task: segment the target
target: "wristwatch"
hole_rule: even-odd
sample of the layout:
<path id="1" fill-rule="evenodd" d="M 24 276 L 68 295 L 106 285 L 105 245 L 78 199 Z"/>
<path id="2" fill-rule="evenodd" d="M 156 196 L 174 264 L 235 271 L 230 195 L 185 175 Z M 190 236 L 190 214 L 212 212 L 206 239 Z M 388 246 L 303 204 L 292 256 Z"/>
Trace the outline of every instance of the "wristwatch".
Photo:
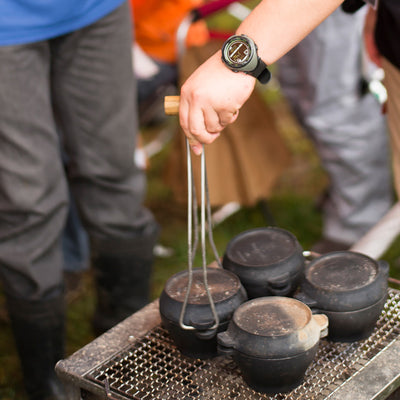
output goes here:
<path id="1" fill-rule="evenodd" d="M 243 72 L 257 78 L 261 83 L 266 84 L 271 79 L 271 74 L 266 65 L 257 54 L 257 47 L 253 40 L 246 35 L 242 34 L 243 35 L 233 35 L 226 40 L 222 47 L 222 60 L 229 69 L 235 72 Z"/>

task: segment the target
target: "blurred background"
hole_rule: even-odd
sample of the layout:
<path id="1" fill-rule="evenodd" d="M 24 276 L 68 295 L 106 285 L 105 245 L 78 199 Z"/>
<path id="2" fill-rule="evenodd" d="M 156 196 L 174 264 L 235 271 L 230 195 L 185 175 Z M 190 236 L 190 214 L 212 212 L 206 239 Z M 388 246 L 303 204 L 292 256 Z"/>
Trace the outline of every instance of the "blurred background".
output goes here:
<path id="1" fill-rule="evenodd" d="M 321 203 L 327 183 L 327 179 L 313 146 L 291 113 L 287 103 L 281 94 L 277 81 L 273 79 L 266 87 L 257 86 L 257 105 L 261 101 L 269 120 L 273 126 L 273 135 L 277 134 L 287 150 L 282 157 L 286 157 L 276 171 L 268 170 L 263 163 L 259 165 L 260 172 L 268 176 L 273 172 L 274 178 L 269 184 L 264 196 L 257 196 L 257 201 L 247 202 L 252 204 L 241 205 L 231 215 L 227 214 L 213 228 L 214 240 L 221 258 L 229 240 L 244 230 L 265 226 L 277 226 L 288 230 L 296 236 L 305 251 L 321 237 Z M 148 190 L 146 203 L 155 215 L 162 228 L 154 267 L 152 283 L 152 299 L 159 297 L 166 280 L 173 274 L 187 268 L 187 206 L 182 198 L 187 188 L 185 167 L 179 167 L 182 156 L 175 153 L 178 138 L 182 135 L 179 128 L 177 117 L 165 117 L 158 111 L 158 122 L 141 127 L 142 148 L 162 141 L 160 148 L 147 157 Z M 91 330 L 91 318 L 94 307 L 94 290 L 92 286 L 91 270 L 84 272 L 80 283 L 67 298 L 68 311 L 67 330 L 67 356 L 94 339 Z M 9 324 L 5 310 L 3 297 L 0 288 L 0 400 L 24 400 L 21 375 Z M 395 278 L 400 278 L 400 240 L 396 240 L 381 258 L 390 263 L 390 275 Z M 223 11 L 206 20 L 209 26 L 224 29 L 232 29 L 238 21 Z M 190 69 L 193 56 L 188 60 L 182 59 L 180 67 L 182 76 Z M 240 127 L 242 131 L 265 128 L 252 124 L 242 123 Z M 213 254 L 210 247 L 207 251 L 208 262 L 213 262 Z M 195 258 L 195 266 L 201 266 L 200 251 Z M 213 188 L 219 184 L 215 184 L 209 188 L 211 197 Z M 246 2 L 250 7 L 256 2 Z M 219 207 L 213 207 L 213 211 L 218 211 Z M 180 187 L 181 192 L 177 192 L 176 186 Z M 209 151 L 206 147 L 206 159 Z"/>

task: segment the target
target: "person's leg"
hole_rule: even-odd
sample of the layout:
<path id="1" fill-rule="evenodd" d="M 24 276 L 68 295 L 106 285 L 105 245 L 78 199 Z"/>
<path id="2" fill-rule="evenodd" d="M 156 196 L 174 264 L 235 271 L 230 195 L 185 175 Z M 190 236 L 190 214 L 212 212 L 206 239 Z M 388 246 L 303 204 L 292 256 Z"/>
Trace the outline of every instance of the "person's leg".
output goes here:
<path id="1" fill-rule="evenodd" d="M 370 93 L 362 95 L 360 90 L 361 72 L 361 32 L 362 14 L 349 15 L 338 10 L 329 17 L 286 56 L 279 65 L 282 88 L 291 103 L 296 114 L 314 142 L 322 163 L 330 178 L 328 197 L 323 209 L 323 237 L 347 249 L 374 225 L 385 213 L 392 203 L 392 189 L 388 155 L 386 124 L 380 110 L 380 106 Z"/>
<path id="2" fill-rule="evenodd" d="M 63 266 L 64 278 L 71 276 L 78 276 L 89 267 L 89 242 L 87 234 L 82 225 L 78 210 L 74 199 L 70 190 L 68 190 L 69 198 L 69 206 L 65 226 L 63 230 L 62 237 Z M 63 148 L 63 140 L 62 133 L 60 130 L 61 144 L 61 153 L 64 167 L 67 175 L 68 175 L 68 158 Z M 68 283 L 66 278 L 66 290 L 68 293 Z"/>
<path id="3" fill-rule="evenodd" d="M 385 74 L 384 83 L 386 87 L 388 95 L 387 104 L 387 110 L 388 122 L 391 140 L 392 161 L 394 176 L 394 182 L 398 199 L 400 199 L 400 70 L 397 68 L 387 60 L 383 58 L 383 67 Z"/>
<path id="4" fill-rule="evenodd" d="M 46 41 L 28 45 L 0 47 L 0 77 L 2 84 L 0 100 L 0 276 L 6 297 L 9 315 L 24 375 L 24 381 L 30 400 L 43 399 L 54 394 L 58 396 L 57 381 L 54 371 L 55 362 L 63 356 L 64 316 L 62 277 L 62 261 L 60 247 L 60 233 L 64 224 L 67 206 L 67 189 L 59 149 L 59 140 L 53 119 L 49 84 L 50 52 Z"/>
<path id="5" fill-rule="evenodd" d="M 153 257 L 153 247 L 157 237 L 158 227 L 151 213 L 143 206 L 146 184 L 145 175 L 133 162 L 137 128 L 136 94 L 131 61 L 131 47 L 132 35 L 128 9 L 126 4 L 93 25 L 52 41 L 53 52 L 59 55 L 53 67 L 53 96 L 59 121 L 63 130 L 65 147 L 69 158 L 69 175 L 72 192 L 91 242 L 92 265 L 95 270 L 98 293 L 98 306 L 95 321 L 97 331 L 105 330 L 145 305 L 149 300 L 149 282 Z"/>
<path id="6" fill-rule="evenodd" d="M 87 233 L 82 225 L 74 199 L 70 193 L 69 202 L 70 204 L 66 221 L 62 234 L 63 271 L 65 287 L 65 294 L 67 303 L 70 303 L 80 295 L 82 288 L 82 281 L 83 273 L 88 270 L 90 264 L 89 245 L 89 241 Z"/>
<path id="7" fill-rule="evenodd" d="M 14 297 L 8 296 L 7 301 L 7 306 L 18 353 L 21 363 L 27 395 L 30 400 L 41 400 L 48 399 L 67 400 L 67 396 L 61 383 L 57 377 L 54 369 L 57 362 L 64 357 L 65 319 L 65 305 L 63 295 L 40 300 L 34 300 L 18 299 Z"/>

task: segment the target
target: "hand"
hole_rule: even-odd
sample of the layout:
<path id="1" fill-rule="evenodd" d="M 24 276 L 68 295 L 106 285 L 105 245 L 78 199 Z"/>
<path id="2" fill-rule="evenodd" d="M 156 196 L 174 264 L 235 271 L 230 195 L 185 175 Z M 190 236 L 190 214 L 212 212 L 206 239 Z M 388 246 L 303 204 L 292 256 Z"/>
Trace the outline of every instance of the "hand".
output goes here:
<path id="1" fill-rule="evenodd" d="M 376 15 L 376 11 L 370 6 L 365 19 L 363 34 L 366 50 L 369 57 L 371 61 L 375 63 L 379 67 L 381 67 L 381 56 L 377 48 L 375 41 L 375 35 Z"/>
<path id="2" fill-rule="evenodd" d="M 254 90 L 255 78 L 240 72 L 236 73 L 231 71 L 222 63 L 220 50 L 194 71 L 181 88 L 179 115 L 180 123 L 193 152 L 198 155 L 202 153 L 202 144 L 210 144 L 219 136 L 221 131 L 229 124 L 233 123 L 237 119 L 239 110 Z"/>

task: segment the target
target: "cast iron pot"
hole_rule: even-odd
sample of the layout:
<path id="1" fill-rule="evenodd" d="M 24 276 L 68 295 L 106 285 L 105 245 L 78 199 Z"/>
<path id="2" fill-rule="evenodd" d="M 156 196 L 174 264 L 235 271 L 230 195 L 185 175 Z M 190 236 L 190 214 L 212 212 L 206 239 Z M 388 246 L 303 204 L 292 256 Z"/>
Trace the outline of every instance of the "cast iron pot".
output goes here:
<path id="1" fill-rule="evenodd" d="M 167 281 L 159 300 L 159 307 L 162 323 L 169 332 L 177 347 L 184 354 L 192 357 L 204 359 L 217 356 L 217 346 L 216 333 L 226 330 L 235 309 L 241 304 L 247 300 L 247 294 L 238 277 L 231 272 L 220 268 L 207 268 L 207 281 L 219 320 L 217 328 L 212 329 L 215 323 L 203 280 L 203 270 L 196 267 L 193 271 L 192 285 L 183 321 L 184 325 L 196 328 L 192 330 L 187 330 L 180 326 L 179 321 L 188 285 L 188 271 L 183 271 L 174 275 Z"/>
<path id="2" fill-rule="evenodd" d="M 218 350 L 220 354 L 232 355 L 242 373 L 244 379 L 250 387 L 258 391 L 271 394 L 290 391 L 301 383 L 308 367 L 313 360 L 317 351 L 320 338 L 327 334 L 328 320 L 325 315 L 313 315 L 309 307 L 297 300 L 292 298 L 277 296 L 253 299 L 239 306 L 235 312 L 227 330 L 218 334 Z"/>
<path id="3" fill-rule="evenodd" d="M 250 299 L 253 298 L 274 295 L 286 296 L 292 294 L 298 285 L 304 268 L 305 260 L 303 256 L 303 250 L 296 238 L 293 234 L 283 229 L 274 227 L 265 227 L 245 231 L 233 238 L 228 244 L 222 262 L 224 268 L 233 272 L 239 277 L 247 292 Z"/>
<path id="4" fill-rule="evenodd" d="M 384 306 L 387 296 L 389 265 L 384 261 L 377 261 L 363 254 L 350 251 L 338 251 L 321 255 L 309 263 L 305 268 L 304 278 L 301 283 L 299 293 L 295 295 L 297 299 L 307 304 L 312 310 L 326 314 L 329 319 L 329 339 L 336 341 L 355 341 L 368 337 L 372 332 Z"/>

